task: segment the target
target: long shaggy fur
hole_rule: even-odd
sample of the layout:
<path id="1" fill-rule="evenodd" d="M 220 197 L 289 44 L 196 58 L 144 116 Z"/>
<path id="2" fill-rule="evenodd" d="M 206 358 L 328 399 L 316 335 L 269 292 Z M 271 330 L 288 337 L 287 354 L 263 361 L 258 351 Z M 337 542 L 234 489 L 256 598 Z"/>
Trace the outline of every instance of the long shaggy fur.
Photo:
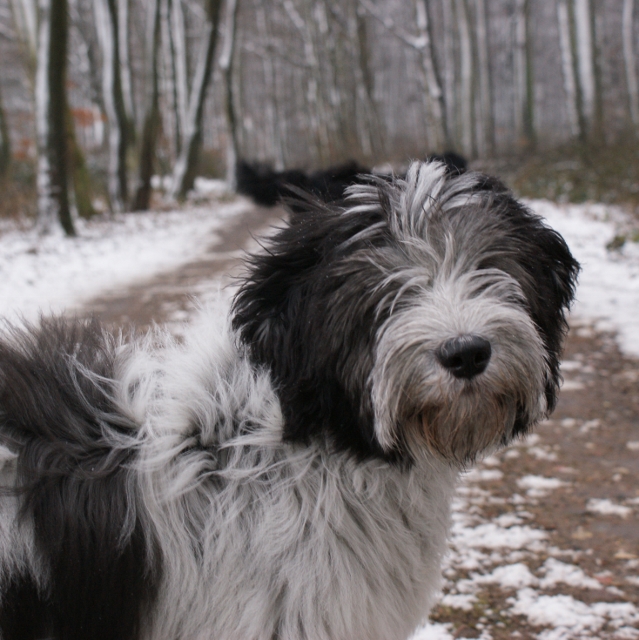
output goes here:
<path id="1" fill-rule="evenodd" d="M 519 203 L 497 182 L 477 174 L 449 175 L 442 164 L 415 163 L 402 181 L 374 180 L 351 187 L 345 208 L 302 199 L 290 222 L 250 264 L 249 273 L 235 299 L 229 320 L 205 316 L 183 342 L 158 333 L 123 343 L 107 335 L 97 323 L 44 319 L 38 328 L 9 329 L 0 343 L 0 630 L 3 639 L 201 640 L 400 640 L 408 637 L 434 603 L 449 524 L 449 508 L 459 471 L 478 456 L 526 432 L 554 407 L 559 380 L 558 359 L 578 267 L 560 236 Z M 441 359 L 441 346 L 470 335 L 490 345 L 489 361 L 460 377 Z"/>

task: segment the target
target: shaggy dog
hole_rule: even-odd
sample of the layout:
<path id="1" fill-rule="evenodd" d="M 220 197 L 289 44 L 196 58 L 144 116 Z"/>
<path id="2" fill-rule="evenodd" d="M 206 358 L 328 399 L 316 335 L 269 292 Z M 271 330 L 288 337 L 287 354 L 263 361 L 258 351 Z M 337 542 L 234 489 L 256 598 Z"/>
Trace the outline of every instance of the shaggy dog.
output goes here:
<path id="1" fill-rule="evenodd" d="M 97 323 L 43 320 L 38 328 L 9 329 L 0 344 L 0 451 L 3 492 L 0 498 L 0 630 L 3 639 L 118 640 L 405 640 L 424 618 L 436 597 L 449 524 L 450 503 L 460 471 L 480 455 L 526 433 L 554 408 L 559 380 L 559 356 L 578 267 L 562 238 L 512 197 L 500 183 L 477 174 L 447 175 L 443 164 L 414 163 L 405 179 L 352 186 L 345 208 L 309 201 L 251 262 L 249 274 L 236 295 L 228 324 L 207 319 L 182 342 L 157 334 L 125 343 L 106 334 Z"/>

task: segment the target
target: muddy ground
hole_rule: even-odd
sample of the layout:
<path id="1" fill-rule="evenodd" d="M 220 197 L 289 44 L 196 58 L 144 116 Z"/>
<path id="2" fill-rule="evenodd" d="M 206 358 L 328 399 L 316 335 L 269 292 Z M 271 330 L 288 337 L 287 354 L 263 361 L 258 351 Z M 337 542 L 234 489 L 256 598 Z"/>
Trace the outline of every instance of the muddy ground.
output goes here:
<path id="1" fill-rule="evenodd" d="M 516 448 L 517 455 L 504 452 L 499 459 L 499 468 L 504 475 L 497 481 L 476 481 L 496 498 L 477 507 L 485 520 L 497 517 L 517 490 L 517 481 L 526 474 L 561 479 L 562 486 L 526 504 L 529 520 L 548 533 L 550 544 L 557 548 L 574 551 L 572 562 L 599 581 L 601 589 L 586 589 L 561 583 L 552 593 L 570 594 L 584 602 L 627 602 L 639 606 L 639 454 L 632 443 L 639 443 L 639 363 L 621 356 L 612 335 L 597 334 L 589 326 L 574 322 L 568 337 L 564 358 L 566 382 L 554 416 L 538 428 L 537 446 Z M 257 246 L 253 236 L 258 236 L 284 216 L 283 210 L 254 208 L 231 223 L 212 244 L 207 254 L 171 273 L 166 273 L 124 291 L 95 299 L 85 306 L 84 311 L 94 313 L 113 327 L 148 327 L 153 323 L 176 322 L 188 319 L 196 305 L 194 299 L 214 281 L 229 283 L 239 273 L 242 250 Z M 508 598 L 514 594 L 507 589 L 485 586 L 477 603 L 467 610 L 441 606 L 432 613 L 435 621 L 450 624 L 449 631 L 456 637 L 527 638 L 535 638 L 541 629 L 530 625 L 527 617 L 508 614 Z M 596 513 L 586 507 L 594 499 L 607 499 L 618 505 L 631 505 L 623 515 Z M 533 572 L 545 559 L 543 553 L 523 558 Z M 617 637 L 612 630 L 600 629 L 593 637 Z M 457 571 L 455 580 L 464 576 Z"/>

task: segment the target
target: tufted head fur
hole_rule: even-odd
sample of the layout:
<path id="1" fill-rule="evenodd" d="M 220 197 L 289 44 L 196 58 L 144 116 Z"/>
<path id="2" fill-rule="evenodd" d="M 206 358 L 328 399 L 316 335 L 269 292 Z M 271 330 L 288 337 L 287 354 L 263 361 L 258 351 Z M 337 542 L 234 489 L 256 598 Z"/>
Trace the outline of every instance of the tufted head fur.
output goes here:
<path id="1" fill-rule="evenodd" d="M 500 182 L 475 173 L 450 178 L 440 163 L 413 163 L 405 178 L 351 187 L 344 207 L 310 204 L 274 237 L 266 252 L 252 258 L 250 274 L 235 300 L 233 322 L 254 363 L 271 370 L 283 410 L 287 440 L 302 443 L 318 438 L 361 456 L 409 461 L 426 451 L 462 464 L 528 430 L 554 408 L 559 380 L 558 358 L 566 328 L 565 312 L 573 297 L 578 266 L 560 235 L 515 199 Z M 470 357 L 489 358 L 481 372 L 461 375 L 442 361 L 443 346 L 480 339 L 489 352 Z"/>

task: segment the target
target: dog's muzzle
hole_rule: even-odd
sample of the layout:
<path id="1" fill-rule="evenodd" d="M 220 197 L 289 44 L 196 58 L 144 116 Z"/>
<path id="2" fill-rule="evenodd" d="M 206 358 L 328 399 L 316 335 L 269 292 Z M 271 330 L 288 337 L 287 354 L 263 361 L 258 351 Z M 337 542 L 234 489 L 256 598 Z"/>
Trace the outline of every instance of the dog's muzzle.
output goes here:
<path id="1" fill-rule="evenodd" d="M 492 351 L 490 342 L 482 337 L 474 335 L 464 335 L 447 340 L 436 352 L 436 356 L 441 365 L 457 378 L 469 380 L 482 373 L 488 366 Z"/>

